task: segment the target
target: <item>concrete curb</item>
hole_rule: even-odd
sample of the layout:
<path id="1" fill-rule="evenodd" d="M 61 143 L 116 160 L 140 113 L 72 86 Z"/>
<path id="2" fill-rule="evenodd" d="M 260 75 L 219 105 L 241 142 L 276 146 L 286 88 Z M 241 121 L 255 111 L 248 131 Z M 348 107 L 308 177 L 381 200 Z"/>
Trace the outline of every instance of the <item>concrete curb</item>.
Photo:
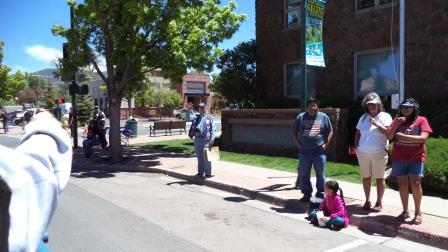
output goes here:
<path id="1" fill-rule="evenodd" d="M 97 169 L 101 166 L 104 171 L 131 172 L 136 172 L 159 173 L 193 183 L 244 196 L 252 200 L 258 200 L 270 204 L 305 213 L 308 209 L 308 204 L 302 203 L 297 199 L 293 199 L 282 197 L 278 195 L 274 195 L 268 192 L 263 192 L 237 185 L 233 185 L 227 182 L 216 181 L 216 177 L 209 179 L 203 180 L 195 178 L 193 176 L 171 170 L 160 168 L 135 167 L 131 168 L 124 165 L 113 165 L 112 169 L 102 165 L 87 164 L 82 167 L 86 169 L 92 168 Z M 444 249 L 448 249 L 448 236 L 441 234 L 435 234 L 428 230 L 423 230 L 419 229 L 414 226 L 406 224 L 397 225 L 389 224 L 363 217 L 351 214 L 350 219 L 350 225 L 356 226 L 361 230 L 367 230 L 370 232 L 376 232 L 386 236 L 395 237 L 399 237 L 439 248 Z M 347 197 L 347 201 L 351 200 Z"/>

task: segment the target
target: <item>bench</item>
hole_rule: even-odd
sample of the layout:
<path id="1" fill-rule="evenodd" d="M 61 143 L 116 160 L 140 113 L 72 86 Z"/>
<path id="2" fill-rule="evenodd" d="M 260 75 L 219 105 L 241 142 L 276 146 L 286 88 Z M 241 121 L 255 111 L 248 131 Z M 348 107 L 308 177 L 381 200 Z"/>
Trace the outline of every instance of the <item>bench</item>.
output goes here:
<path id="1" fill-rule="evenodd" d="M 165 135 L 168 135 L 168 131 L 171 136 L 172 134 L 172 130 L 179 130 L 180 135 L 183 132 L 187 133 L 186 132 L 186 121 L 182 120 L 175 120 L 173 121 L 156 121 L 153 123 L 155 124 L 150 126 L 150 136 L 156 136 L 156 132 L 159 131 L 163 130 L 165 131 Z"/>
<path id="2" fill-rule="evenodd" d="M 182 134 L 183 131 L 186 135 L 186 121 L 184 120 L 176 120 L 174 121 L 170 121 L 172 122 L 171 126 L 171 130 L 172 130 L 179 130 L 179 134 Z M 170 130 L 170 135 L 171 133 L 171 131 Z"/>

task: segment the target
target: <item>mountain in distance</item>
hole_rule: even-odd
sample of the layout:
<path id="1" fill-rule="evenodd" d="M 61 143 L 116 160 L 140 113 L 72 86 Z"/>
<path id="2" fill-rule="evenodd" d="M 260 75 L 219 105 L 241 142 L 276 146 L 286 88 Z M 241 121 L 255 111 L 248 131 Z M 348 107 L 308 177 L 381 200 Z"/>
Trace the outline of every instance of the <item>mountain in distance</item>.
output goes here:
<path id="1" fill-rule="evenodd" d="M 45 78 L 50 81 L 53 85 L 61 85 L 65 83 L 59 78 L 55 77 L 55 73 L 59 70 L 55 68 L 48 68 L 36 72 L 36 74 L 41 76 Z"/>
<path id="2" fill-rule="evenodd" d="M 48 68 L 36 72 L 36 74 L 37 74 L 45 78 L 50 81 L 53 85 L 61 85 L 66 84 L 59 78 L 61 77 L 55 77 L 55 73 L 59 70 L 56 68 Z M 89 83 L 93 81 L 94 82 L 95 82 L 99 81 L 100 77 L 96 72 L 90 71 L 84 71 L 84 74 L 87 76 L 88 80 L 87 82 Z"/>

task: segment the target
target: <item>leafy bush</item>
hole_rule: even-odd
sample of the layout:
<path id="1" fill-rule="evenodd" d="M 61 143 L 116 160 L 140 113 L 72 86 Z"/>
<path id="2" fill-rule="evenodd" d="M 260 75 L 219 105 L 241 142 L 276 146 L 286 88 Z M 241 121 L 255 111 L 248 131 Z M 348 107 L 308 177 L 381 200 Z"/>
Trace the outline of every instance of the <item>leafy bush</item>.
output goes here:
<path id="1" fill-rule="evenodd" d="M 448 100 L 437 99 L 439 100 L 420 100 L 421 114 L 428 118 L 430 124 L 434 132 L 433 136 L 441 136 L 447 138 L 448 136 L 448 126 L 447 122 L 448 114 L 448 110 L 445 109 L 448 105 Z"/>
<path id="2" fill-rule="evenodd" d="M 440 193 L 448 193 L 448 139 L 440 138 L 432 138 L 427 141 L 427 159 L 425 165 L 425 176 L 423 179 L 423 187 L 427 190 Z"/>

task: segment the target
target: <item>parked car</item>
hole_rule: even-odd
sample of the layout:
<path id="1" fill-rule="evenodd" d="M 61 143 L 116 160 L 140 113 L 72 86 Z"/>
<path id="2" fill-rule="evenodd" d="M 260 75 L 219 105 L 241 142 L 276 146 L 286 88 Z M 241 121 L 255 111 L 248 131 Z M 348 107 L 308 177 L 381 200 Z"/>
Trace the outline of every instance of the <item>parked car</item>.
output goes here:
<path id="1" fill-rule="evenodd" d="M 174 110 L 174 112 L 173 113 L 175 118 L 180 119 L 186 120 L 186 115 L 188 110 L 186 109 L 183 109 L 179 110 Z M 197 117 L 199 114 L 199 112 L 195 110 L 193 110 Z"/>
<path id="2" fill-rule="evenodd" d="M 24 115 L 26 111 L 23 111 L 18 110 L 14 111 L 14 124 L 19 125 L 17 124 L 22 124 L 24 119 Z"/>
<path id="3" fill-rule="evenodd" d="M 27 112 L 31 113 L 31 118 L 33 117 L 36 112 L 37 109 L 36 108 L 32 108 L 24 111 L 15 111 L 14 122 L 16 125 L 21 124 L 24 122 L 25 114 Z"/>

